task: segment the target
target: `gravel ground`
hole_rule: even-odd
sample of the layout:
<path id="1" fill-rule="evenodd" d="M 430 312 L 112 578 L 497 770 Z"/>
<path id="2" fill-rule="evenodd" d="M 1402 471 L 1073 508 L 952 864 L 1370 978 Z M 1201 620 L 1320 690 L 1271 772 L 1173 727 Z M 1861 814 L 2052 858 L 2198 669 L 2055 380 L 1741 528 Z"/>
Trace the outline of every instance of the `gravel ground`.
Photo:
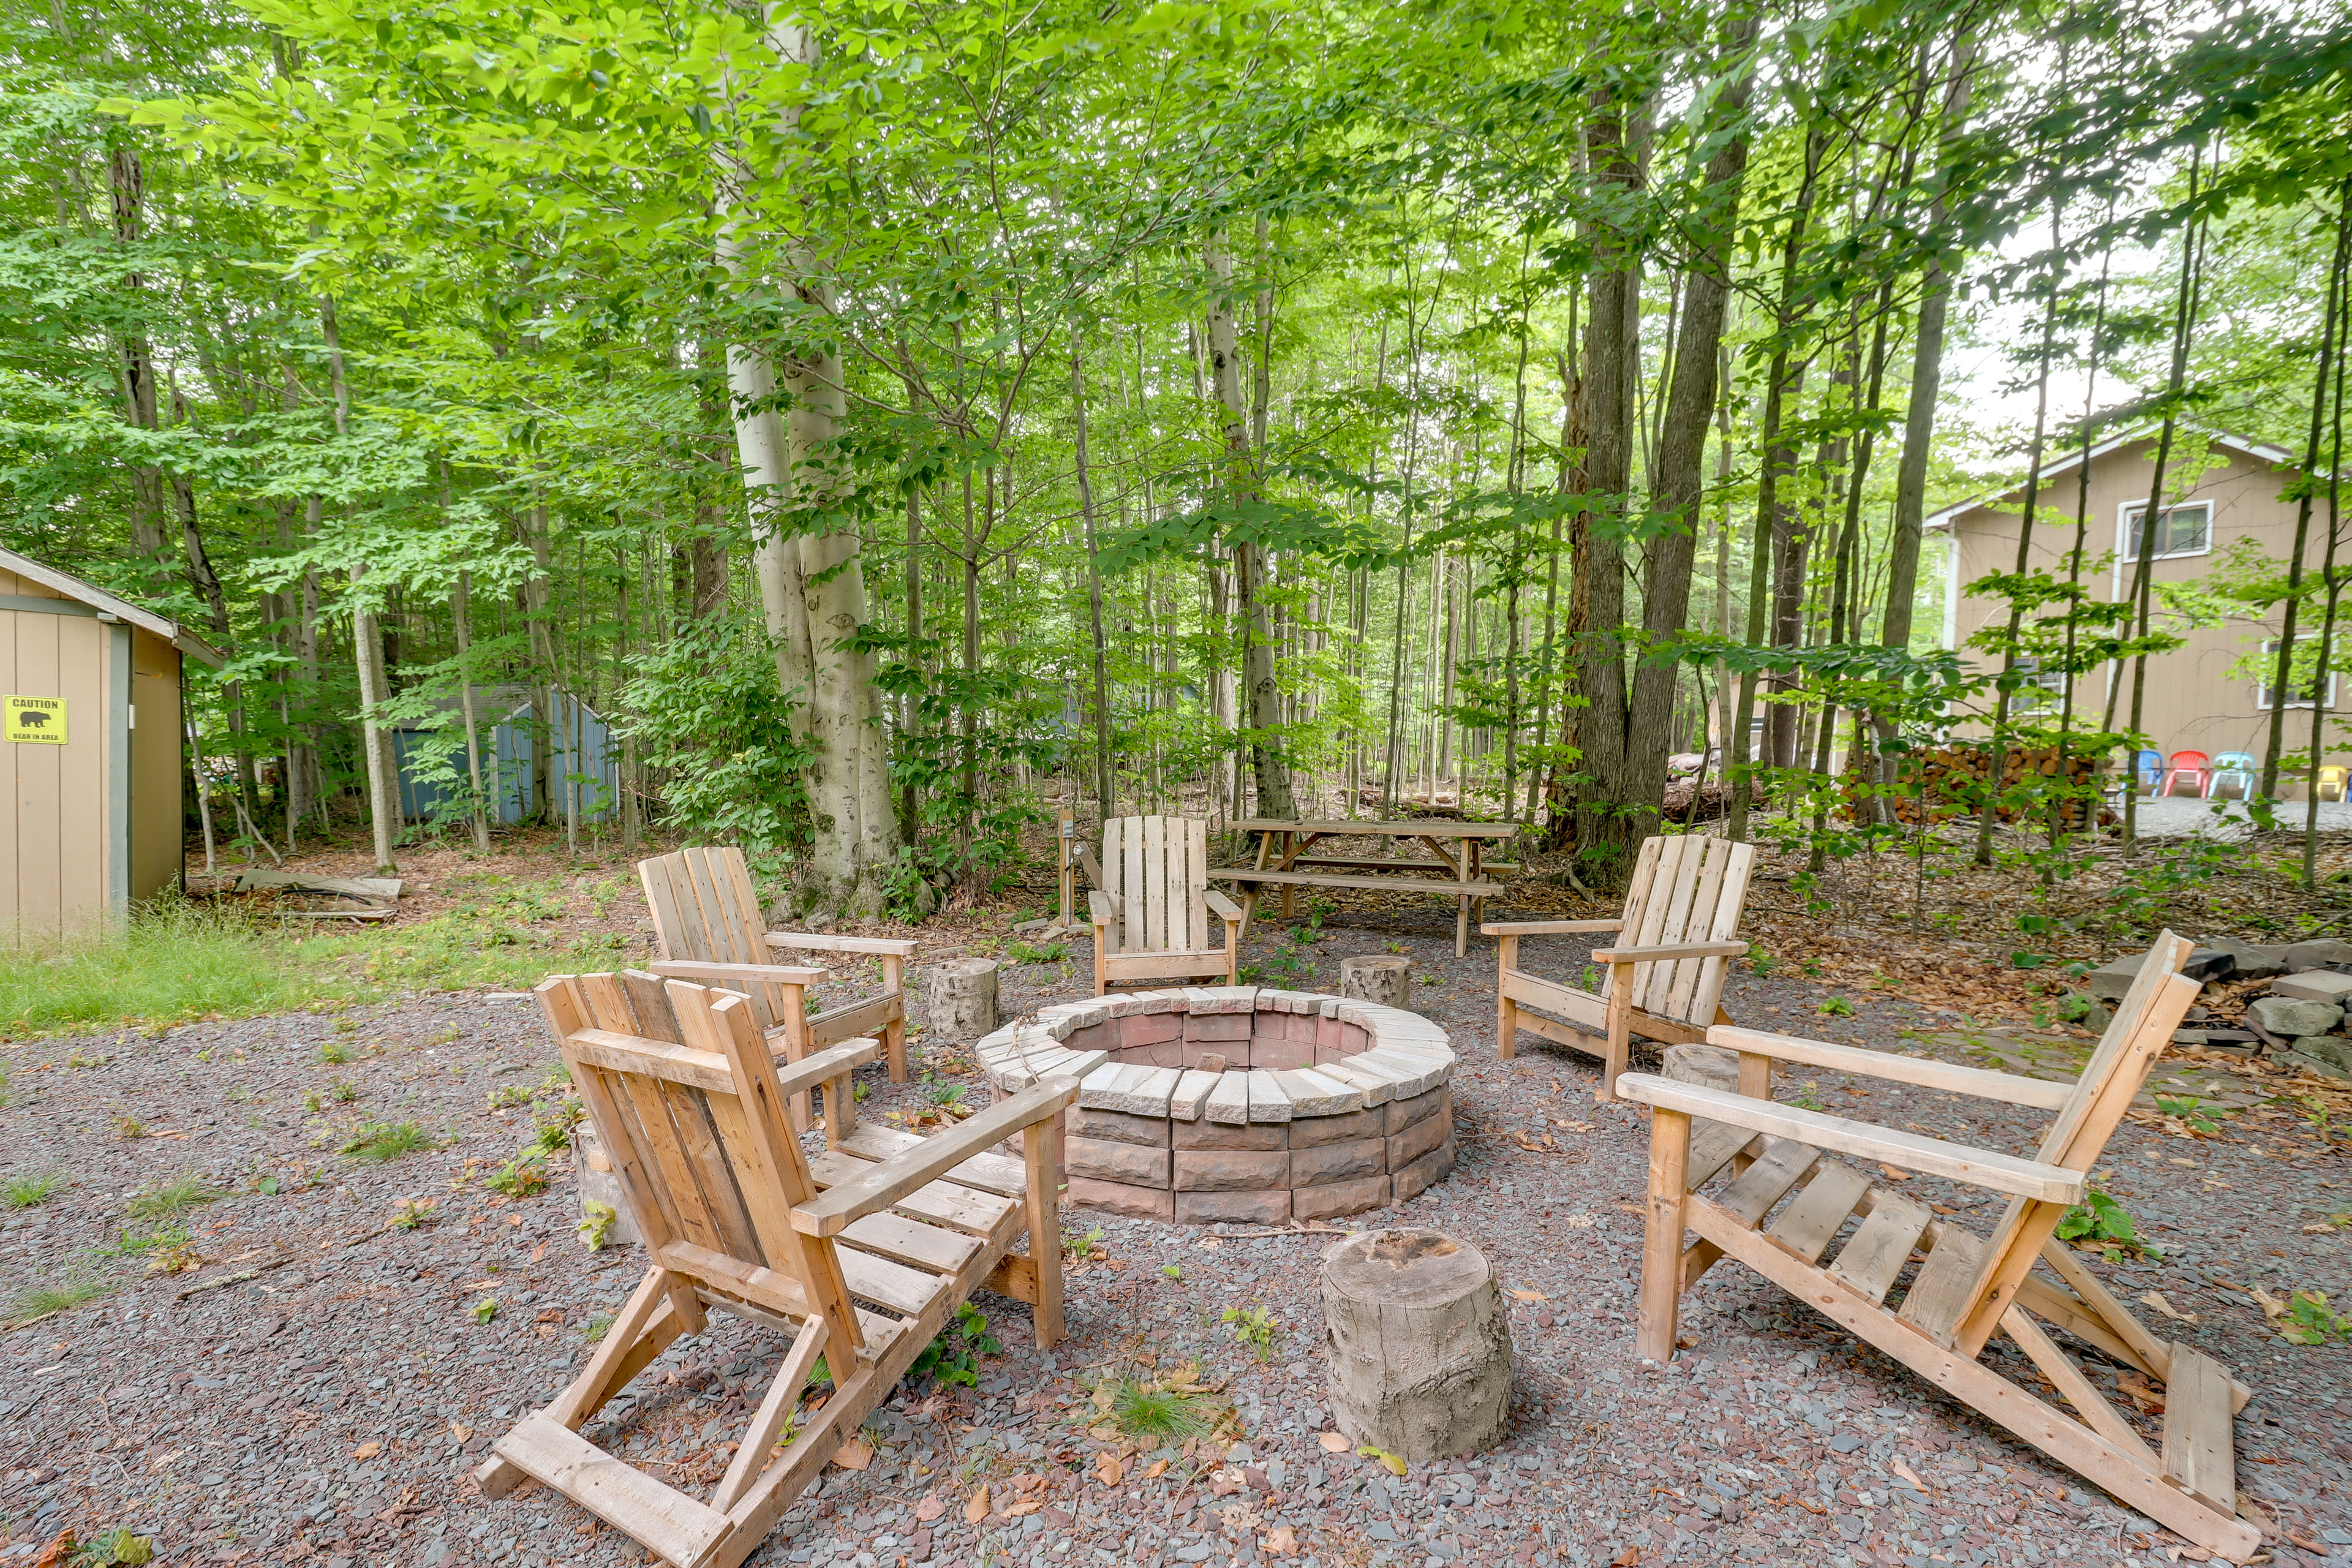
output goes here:
<path id="1" fill-rule="evenodd" d="M 1073 1214 L 1072 1230 L 1101 1232 L 1068 1285 L 1069 1341 L 1041 1358 L 1018 1304 L 981 1298 L 1004 1346 L 971 1390 L 901 1390 L 873 1425 L 881 1449 L 863 1471 L 832 1468 L 753 1562 L 1114 1563 L 1735 1563 L 2156 1564 L 2200 1555 L 1733 1266 L 1714 1269 L 1685 1308 L 1689 1347 L 1671 1369 L 1643 1368 L 1630 1350 L 1646 1129 L 1632 1108 L 1593 1106 L 1588 1061 L 1525 1037 L 1517 1063 L 1494 1058 L 1491 945 L 1453 958 L 1450 914 L 1423 907 L 1326 936 L 1268 983 L 1335 989 L 1340 956 L 1395 949 L 1415 958 L 1423 1009 L 1454 1031 L 1462 1164 L 1454 1176 L 1390 1217 L 1444 1227 L 1483 1247 L 1510 1289 L 1519 1373 L 1514 1435 L 1494 1453 L 1394 1478 L 1370 1460 L 1324 1451 L 1315 1265 L 1324 1236 L 1235 1237 Z M 492 1436 L 561 1385 L 643 1267 L 633 1250 L 585 1251 L 562 1160 L 547 1192 L 509 1199 L 488 1184 L 560 1100 L 546 1079 L 554 1056 L 530 1002 L 478 994 L 6 1047 L 0 1172 L 64 1178 L 46 1202 L 0 1212 L 0 1287 L 107 1281 L 112 1292 L 0 1338 L 0 1564 L 28 1563 L 63 1530 L 152 1534 L 158 1562 L 345 1565 L 641 1563 L 635 1546 L 536 1487 L 490 1503 L 465 1478 Z M 2277 1524 L 2277 1562 L 2352 1563 L 2347 1349 L 2288 1344 L 2235 1286 L 2345 1295 L 2346 1251 L 2326 1219 L 2352 1209 L 2352 1165 L 2303 1124 L 2283 1117 L 2199 1142 L 2127 1126 L 2111 1147 L 2110 1178 L 2165 1258 L 2101 1269 L 2130 1298 L 2156 1289 L 2191 1321 L 2148 1321 L 2222 1358 L 2258 1391 L 2240 1426 L 2241 1484 Z M 635 1406 L 590 1434 L 691 1483 L 712 1478 L 776 1355 L 774 1335 L 717 1317 L 710 1339 L 683 1342 L 637 1382 Z M 1190 1362 L 1239 1419 L 1240 1445 L 1133 1456 L 1118 1485 L 1104 1483 L 1087 1396 L 1104 1372 Z M 1954 1021 L 1856 993 L 1851 1016 L 1822 1016 L 1821 989 L 1741 974 L 1727 1003 L 1743 1019 L 1907 1049 Z M 1817 1092 L 1858 1117 L 2025 1151 L 2032 1120 L 1890 1086 L 1821 1082 Z M 187 1173 L 231 1194 L 191 1207 L 148 1253 L 190 1266 L 169 1275 L 100 1251 L 173 1220 L 129 1218 L 127 1205 Z M 1069 963 L 1009 972 L 1007 1012 L 1086 992 L 1083 941 Z M 363 1124 L 415 1122 L 446 1142 L 376 1164 L 338 1152 Z M 1263 1362 L 1220 1319 L 1226 1307 L 1263 1307 L 1279 1327 Z M 1984 1230 L 1990 1208 L 1922 1176 L 1917 1187 Z M 1581 946 L 1530 940 L 1527 961 L 1574 975 Z M 869 1116 L 906 1097 L 873 1072 Z M 1531 1153 L 1511 1139 L 1542 1130 L 1569 1152 Z M 404 1203 L 436 1205 L 414 1229 L 387 1225 Z M 994 1510 L 971 1523 L 966 1501 L 986 1481 Z"/>

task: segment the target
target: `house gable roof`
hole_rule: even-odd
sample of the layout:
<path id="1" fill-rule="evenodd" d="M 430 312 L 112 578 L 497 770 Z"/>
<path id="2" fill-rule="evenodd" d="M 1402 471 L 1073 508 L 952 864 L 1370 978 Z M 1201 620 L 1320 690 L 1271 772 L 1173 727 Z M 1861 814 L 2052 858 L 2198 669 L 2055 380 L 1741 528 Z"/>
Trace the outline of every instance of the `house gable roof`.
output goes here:
<path id="1" fill-rule="evenodd" d="M 2092 462 L 2146 437 L 2157 427 L 2144 425 L 2092 446 L 2086 453 L 2078 447 L 2055 463 L 2045 464 L 2040 471 L 2043 485 L 2074 470 L 2087 458 Z M 2274 466 L 2293 466 L 2293 454 L 2267 444 L 2216 429 L 2199 426 L 2195 428 L 2211 447 L 2234 455 Z M 1923 531 L 1948 530 L 1962 516 L 2022 497 L 2026 486 L 2022 480 L 2000 491 L 1983 493 L 1937 510 L 1923 520 Z"/>
<path id="2" fill-rule="evenodd" d="M 101 615 L 143 629 L 170 642 L 182 652 L 217 670 L 226 663 L 226 656 L 197 637 L 180 628 L 175 623 L 122 600 L 89 583 L 47 566 L 17 552 L 0 547 L 0 568 L 47 588 L 67 598 L 89 606 Z"/>

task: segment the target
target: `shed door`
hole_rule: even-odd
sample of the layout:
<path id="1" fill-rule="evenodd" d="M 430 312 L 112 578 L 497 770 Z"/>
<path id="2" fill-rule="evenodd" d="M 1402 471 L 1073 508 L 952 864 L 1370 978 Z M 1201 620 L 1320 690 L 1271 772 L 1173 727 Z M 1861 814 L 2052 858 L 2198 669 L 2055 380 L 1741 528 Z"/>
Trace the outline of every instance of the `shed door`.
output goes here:
<path id="1" fill-rule="evenodd" d="M 28 935 L 91 924 L 118 906 L 128 868 L 118 864 L 121 801 L 110 768 L 119 743 L 115 665 L 126 663 L 127 649 L 117 651 L 118 630 L 73 605 L 64 613 L 0 609 L 0 694 L 62 699 L 64 710 L 43 725 L 63 723 L 66 742 L 25 739 L 0 742 L 0 921 Z"/>

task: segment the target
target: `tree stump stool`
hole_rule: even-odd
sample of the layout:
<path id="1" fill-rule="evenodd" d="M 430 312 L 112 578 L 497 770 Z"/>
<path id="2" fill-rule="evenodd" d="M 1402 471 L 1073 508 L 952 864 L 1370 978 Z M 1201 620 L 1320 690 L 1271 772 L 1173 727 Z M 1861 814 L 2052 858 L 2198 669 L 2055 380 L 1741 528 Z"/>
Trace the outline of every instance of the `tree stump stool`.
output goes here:
<path id="1" fill-rule="evenodd" d="M 1340 995 L 1411 1011 L 1411 958 L 1396 956 L 1363 956 L 1342 959 Z"/>
<path id="2" fill-rule="evenodd" d="M 1507 1316 L 1489 1267 L 1480 1251 L 1446 1233 L 1428 1228 L 1385 1228 L 1354 1236 L 1324 1252 L 1319 1289 L 1325 1316 L 1328 1405 L 1339 1428 L 1352 1443 L 1380 1447 L 1414 1464 L 1491 1447 L 1506 1436 L 1513 1377 L 1513 1353 Z"/>
<path id="3" fill-rule="evenodd" d="M 930 972 L 927 992 L 927 1020 L 929 1031 L 935 1037 L 955 1040 L 975 1039 L 998 1028 L 998 963 L 991 960 L 962 960 L 936 966 Z"/>

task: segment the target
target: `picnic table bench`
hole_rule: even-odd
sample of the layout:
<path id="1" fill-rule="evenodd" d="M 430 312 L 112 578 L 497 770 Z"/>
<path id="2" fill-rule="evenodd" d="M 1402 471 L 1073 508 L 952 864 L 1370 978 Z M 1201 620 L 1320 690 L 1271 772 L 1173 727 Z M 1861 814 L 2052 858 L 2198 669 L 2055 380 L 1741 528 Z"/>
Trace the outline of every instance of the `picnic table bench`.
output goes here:
<path id="1" fill-rule="evenodd" d="M 1518 825 L 1430 818 L 1402 821 L 1245 819 L 1234 824 L 1234 828 L 1258 836 L 1254 863 L 1210 868 L 1208 876 L 1244 884 L 1244 917 L 1241 931 L 1245 935 L 1261 884 L 1282 889 L 1284 918 L 1292 915 L 1292 889 L 1299 886 L 1375 889 L 1408 888 L 1457 897 L 1456 954 L 1465 955 L 1473 904 L 1503 891 L 1502 884 L 1487 879 L 1485 872 L 1517 870 L 1517 863 L 1483 861 L 1487 846 L 1517 836 Z M 1310 850 L 1324 838 L 1374 837 L 1393 843 L 1416 841 L 1431 849 L 1435 858 L 1410 856 L 1314 855 Z"/>

